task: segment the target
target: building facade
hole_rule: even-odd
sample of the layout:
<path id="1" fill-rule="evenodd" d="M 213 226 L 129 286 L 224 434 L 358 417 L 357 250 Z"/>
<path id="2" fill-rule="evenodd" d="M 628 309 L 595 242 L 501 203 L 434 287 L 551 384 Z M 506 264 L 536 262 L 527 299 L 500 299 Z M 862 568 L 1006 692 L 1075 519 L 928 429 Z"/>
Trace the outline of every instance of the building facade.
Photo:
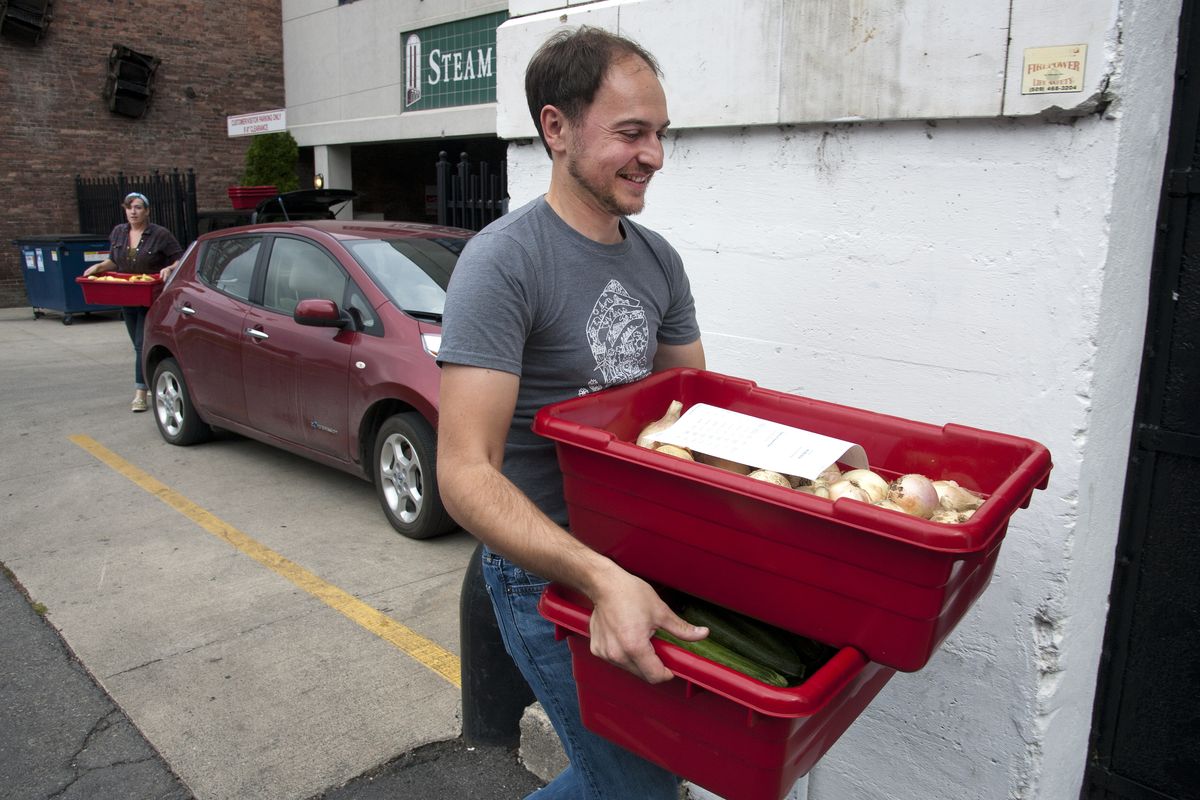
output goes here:
<path id="1" fill-rule="evenodd" d="M 109 232 L 79 230 L 74 179 L 117 175 L 135 176 L 195 170 L 199 208 L 230 208 L 226 188 L 239 182 L 249 138 L 229 138 L 226 117 L 284 106 L 280 0 L 253 0 L 232 4 L 112 0 L 100 3 L 55 3 L 45 32 L 36 42 L 0 34 L 0 112 L 8 122 L 0 128 L 0 172 L 9 188 L 9 207 L 0 228 L 0 306 L 19 306 L 26 303 L 20 251 L 11 241 L 32 236 Z M 116 46 L 158 61 L 144 108 L 117 106 L 126 114 L 111 110 L 106 90 L 110 73 L 110 56 Z"/>
<path id="2" fill-rule="evenodd" d="M 312 148 L 313 169 L 328 187 L 355 189 L 361 196 L 338 212 L 342 217 L 435 221 L 436 162 L 443 151 L 455 163 L 465 151 L 473 161 L 503 163 L 507 145 L 496 136 L 497 28 L 508 18 L 507 2 L 476 0 L 443 0 L 439 2 L 358 0 L 348 3 L 298 0 L 283 2 L 284 62 L 287 91 L 288 126 L 302 148 Z"/>

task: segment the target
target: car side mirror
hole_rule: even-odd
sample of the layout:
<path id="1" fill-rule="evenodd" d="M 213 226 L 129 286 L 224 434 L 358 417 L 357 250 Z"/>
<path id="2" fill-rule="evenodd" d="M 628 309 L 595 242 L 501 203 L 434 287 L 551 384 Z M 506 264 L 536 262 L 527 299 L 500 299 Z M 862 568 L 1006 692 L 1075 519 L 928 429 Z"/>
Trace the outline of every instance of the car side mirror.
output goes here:
<path id="1" fill-rule="evenodd" d="M 312 298 L 302 300 L 298 303 L 294 311 L 293 317 L 298 324 L 317 327 L 331 327 L 344 328 L 352 325 L 352 319 L 346 312 L 342 311 L 334 301 L 322 298 Z"/>

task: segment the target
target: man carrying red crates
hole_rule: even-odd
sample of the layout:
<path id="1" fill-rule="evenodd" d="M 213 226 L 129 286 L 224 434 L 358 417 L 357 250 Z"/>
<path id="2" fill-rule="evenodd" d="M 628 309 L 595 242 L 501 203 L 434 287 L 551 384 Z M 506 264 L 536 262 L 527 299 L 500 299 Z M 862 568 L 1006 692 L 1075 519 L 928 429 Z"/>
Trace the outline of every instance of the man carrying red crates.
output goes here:
<path id="1" fill-rule="evenodd" d="M 535 797 L 676 800 L 678 778 L 582 728 L 568 647 L 535 609 L 548 579 L 583 592 L 594 604 L 590 628 L 591 652 L 653 683 L 672 678 L 649 642 L 658 627 L 686 640 L 699 640 L 708 632 L 679 618 L 646 582 L 574 539 L 567 530 L 566 507 L 553 443 L 529 430 L 537 410 L 547 404 L 642 378 L 654 371 L 680 366 L 704 368 L 705 362 L 690 286 L 678 253 L 659 235 L 627 219 L 642 210 L 649 182 L 664 163 L 663 140 L 670 120 L 655 58 L 633 42 L 599 29 L 584 27 L 554 34 L 531 59 L 526 75 L 526 94 L 532 116 L 552 163 L 548 193 L 486 227 L 465 247 L 449 286 L 439 361 L 443 367 L 440 400 L 438 471 L 441 496 L 455 520 L 484 543 L 484 576 L 505 644 L 555 726 L 571 765 Z"/>

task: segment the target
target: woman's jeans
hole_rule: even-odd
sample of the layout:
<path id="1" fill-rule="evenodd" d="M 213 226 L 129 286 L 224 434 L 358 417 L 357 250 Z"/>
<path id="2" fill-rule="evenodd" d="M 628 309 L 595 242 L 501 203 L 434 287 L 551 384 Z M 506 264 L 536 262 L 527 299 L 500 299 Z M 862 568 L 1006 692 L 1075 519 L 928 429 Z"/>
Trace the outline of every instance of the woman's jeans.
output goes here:
<path id="1" fill-rule="evenodd" d="M 570 765 L 548 785 L 530 794 L 528 800 L 677 800 L 679 793 L 679 780 L 667 771 L 586 730 L 581 721 L 569 649 L 565 640 L 555 641 L 553 624 L 540 615 L 535 606 L 547 582 L 484 548 L 483 553 L 483 575 L 505 645 L 549 717 L 570 761 Z"/>
<path id="2" fill-rule="evenodd" d="M 144 329 L 148 307 L 140 306 L 126 306 L 121 309 L 126 328 L 133 345 L 135 353 L 135 366 L 134 370 L 135 388 L 141 390 L 148 389 L 143 372 L 142 352 Z"/>

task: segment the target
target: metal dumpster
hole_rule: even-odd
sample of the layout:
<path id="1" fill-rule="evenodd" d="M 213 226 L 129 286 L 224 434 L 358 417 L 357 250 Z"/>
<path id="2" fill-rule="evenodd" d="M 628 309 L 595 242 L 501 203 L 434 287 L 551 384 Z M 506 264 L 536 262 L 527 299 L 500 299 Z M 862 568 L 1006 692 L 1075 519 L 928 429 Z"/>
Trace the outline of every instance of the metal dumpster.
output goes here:
<path id="1" fill-rule="evenodd" d="M 36 320 L 46 311 L 54 311 L 62 314 L 62 324 L 70 325 L 75 314 L 119 310 L 119 306 L 90 304 L 85 301 L 80 287 L 75 280 L 90 265 L 108 258 L 109 244 L 107 237 L 91 234 L 49 234 L 18 239 L 12 242 L 20 248 L 26 292 Z"/>

